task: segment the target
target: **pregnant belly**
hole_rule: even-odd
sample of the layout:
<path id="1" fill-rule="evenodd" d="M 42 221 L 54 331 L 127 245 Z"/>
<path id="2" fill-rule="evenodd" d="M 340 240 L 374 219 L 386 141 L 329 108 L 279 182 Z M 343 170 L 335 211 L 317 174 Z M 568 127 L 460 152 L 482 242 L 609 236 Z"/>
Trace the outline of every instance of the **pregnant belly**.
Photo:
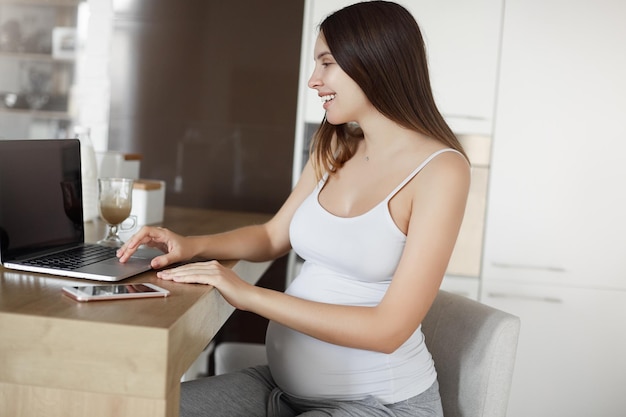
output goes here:
<path id="1" fill-rule="evenodd" d="M 292 330 L 274 322 L 270 322 L 267 332 L 267 352 L 270 368 L 275 381 L 285 392 L 302 398 L 315 399 L 330 399 L 353 400 L 361 399 L 368 395 L 378 394 L 387 390 L 392 378 L 388 355 L 377 352 L 348 348 L 327 343 Z"/>
<path id="2" fill-rule="evenodd" d="M 405 399 L 417 394 L 421 386 L 415 382 L 426 375 L 426 389 L 434 380 L 434 369 L 431 358 L 423 343 L 423 336 L 419 328 L 398 350 L 390 354 L 351 348 L 331 344 L 298 332 L 274 322 L 270 322 L 267 330 L 266 345 L 269 364 L 274 380 L 283 391 L 301 398 L 314 399 L 359 400 L 371 395 L 389 403 Z M 366 282 L 347 277 L 325 268 L 305 264 L 301 273 L 286 290 L 287 294 L 313 301 L 350 306 L 376 306 L 384 296 L 390 281 Z"/>

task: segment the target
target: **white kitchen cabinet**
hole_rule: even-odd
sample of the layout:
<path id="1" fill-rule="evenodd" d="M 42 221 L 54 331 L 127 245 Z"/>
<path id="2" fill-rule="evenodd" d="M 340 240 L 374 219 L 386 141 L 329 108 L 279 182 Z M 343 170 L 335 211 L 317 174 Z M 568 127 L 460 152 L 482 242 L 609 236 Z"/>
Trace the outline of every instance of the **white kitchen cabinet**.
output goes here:
<path id="1" fill-rule="evenodd" d="M 419 24 L 426 43 L 432 88 L 440 110 L 456 134 L 478 134 L 491 136 L 492 132 L 502 18 L 503 0 L 448 0 L 444 3 L 424 0 L 405 0 L 399 2 L 414 15 Z M 302 151 L 306 145 L 307 123 L 320 124 L 325 113 L 316 92 L 308 87 L 308 80 L 314 68 L 313 51 L 318 32 L 317 28 L 325 16 L 343 7 L 358 2 L 354 0 L 305 0 L 298 94 L 293 180 L 295 184 L 303 166 L 301 158 Z"/>
<path id="2" fill-rule="evenodd" d="M 501 59 L 494 130 L 481 282 L 481 301 L 519 316 L 522 324 L 508 416 L 618 417 L 625 415 L 626 361 L 622 353 L 626 350 L 626 207 L 626 164 L 622 162 L 626 149 L 626 54 L 623 46 L 626 41 L 626 2 L 614 0 L 507 0 L 504 15 Z"/>
<path id="3" fill-rule="evenodd" d="M 491 281 L 483 284 L 481 298 L 482 302 L 521 317 L 521 330 L 507 417 L 553 417 L 557 416 L 578 417 L 622 417 L 626 410 L 626 360 L 623 355 L 626 350 L 626 291 L 585 289 L 550 285 L 533 285 Z"/>
<path id="4" fill-rule="evenodd" d="M 626 53 L 624 47 L 626 43 L 626 2 L 615 0 L 507 0 L 504 16 L 501 69 L 495 121 L 482 279 L 601 288 L 626 288 L 626 191 L 626 165 L 623 161 L 626 150 Z"/>
<path id="5" fill-rule="evenodd" d="M 460 133 L 481 134 L 490 134 L 493 115 L 503 0 L 448 0 L 444 3 L 422 0 L 406 0 L 398 2 L 412 12 L 419 24 L 426 43 L 434 95 L 440 109 L 455 131 Z M 313 69 L 313 49 L 317 33 L 317 27 L 326 15 L 347 5 L 358 2 L 354 0 L 310 0 L 305 2 L 299 100 L 302 113 L 300 122 L 320 122 L 324 114 L 320 101 L 315 92 L 308 89 L 306 82 Z"/>
<path id="6" fill-rule="evenodd" d="M 478 134 L 491 135 L 492 129 L 501 33 L 503 0 L 447 0 L 443 2 L 422 0 L 399 1 L 412 12 L 419 24 L 426 42 L 433 93 L 440 110 L 455 133 Z"/>
<path id="7" fill-rule="evenodd" d="M 480 295 L 479 293 L 480 289 L 480 279 L 476 277 L 464 276 L 459 276 L 446 274 L 440 287 L 442 290 L 469 298 L 473 300 L 478 300 Z"/>

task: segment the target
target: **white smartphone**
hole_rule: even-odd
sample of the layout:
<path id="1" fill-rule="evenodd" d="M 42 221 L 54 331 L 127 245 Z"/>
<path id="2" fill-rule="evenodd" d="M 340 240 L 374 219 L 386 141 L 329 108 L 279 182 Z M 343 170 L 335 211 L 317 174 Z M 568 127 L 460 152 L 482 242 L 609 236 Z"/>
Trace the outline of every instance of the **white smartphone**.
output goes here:
<path id="1" fill-rule="evenodd" d="M 62 289 L 65 294 L 78 301 L 93 301 L 156 297 L 165 297 L 169 295 L 169 291 L 150 283 L 134 283 L 132 284 L 96 285 L 84 286 L 67 286 Z"/>

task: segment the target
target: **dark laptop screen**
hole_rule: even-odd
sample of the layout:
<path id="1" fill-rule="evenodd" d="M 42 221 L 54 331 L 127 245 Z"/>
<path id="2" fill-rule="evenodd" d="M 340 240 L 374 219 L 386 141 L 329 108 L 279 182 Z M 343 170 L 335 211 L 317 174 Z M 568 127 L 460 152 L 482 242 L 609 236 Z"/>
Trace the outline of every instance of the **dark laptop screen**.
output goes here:
<path id="1" fill-rule="evenodd" d="M 0 140 L 0 251 L 3 262 L 21 257 L 31 253 L 44 251 L 50 248 L 79 243 L 83 242 L 82 202 L 80 152 L 80 141 L 73 139 L 62 140 Z"/>

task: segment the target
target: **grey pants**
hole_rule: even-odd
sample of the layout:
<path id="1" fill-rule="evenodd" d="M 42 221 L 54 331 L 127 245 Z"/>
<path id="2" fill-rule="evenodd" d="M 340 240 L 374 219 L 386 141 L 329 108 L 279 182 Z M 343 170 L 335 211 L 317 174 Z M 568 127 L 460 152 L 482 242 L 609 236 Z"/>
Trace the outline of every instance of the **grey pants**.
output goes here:
<path id="1" fill-rule="evenodd" d="M 181 417 L 198 417 L 202 416 L 221 417 L 291 417 L 299 416 L 318 417 L 326 416 L 339 417 L 359 417 L 364 416 L 387 417 L 407 417 L 411 416 L 428 417 L 444 417 L 437 382 L 423 393 L 407 400 L 392 404 L 384 405 L 371 396 L 359 401 L 334 401 L 330 400 L 314 401 L 297 398 L 282 392 L 276 385 L 267 366 L 259 366 L 232 373 L 186 382 L 181 385 Z"/>

